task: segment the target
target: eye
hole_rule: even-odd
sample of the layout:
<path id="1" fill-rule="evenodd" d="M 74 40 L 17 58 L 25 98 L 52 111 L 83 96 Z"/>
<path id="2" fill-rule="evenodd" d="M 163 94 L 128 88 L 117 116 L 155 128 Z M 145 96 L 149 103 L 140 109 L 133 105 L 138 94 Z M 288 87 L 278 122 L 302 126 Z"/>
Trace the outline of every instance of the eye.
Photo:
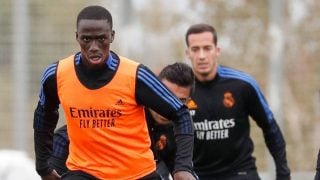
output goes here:
<path id="1" fill-rule="evenodd" d="M 105 36 L 100 36 L 102 37 L 98 37 L 98 41 L 103 42 L 107 39 L 106 38 Z"/>
<path id="2" fill-rule="evenodd" d="M 196 52 L 200 49 L 198 48 L 194 47 L 196 48 L 191 48 L 191 51 L 195 53 Z"/>
<path id="3" fill-rule="evenodd" d="M 207 51 L 211 51 L 213 49 L 212 46 L 206 46 L 205 49 Z"/>
<path id="4" fill-rule="evenodd" d="M 81 40 L 85 42 L 89 42 L 91 39 L 91 38 L 86 36 L 82 36 L 81 39 Z"/>

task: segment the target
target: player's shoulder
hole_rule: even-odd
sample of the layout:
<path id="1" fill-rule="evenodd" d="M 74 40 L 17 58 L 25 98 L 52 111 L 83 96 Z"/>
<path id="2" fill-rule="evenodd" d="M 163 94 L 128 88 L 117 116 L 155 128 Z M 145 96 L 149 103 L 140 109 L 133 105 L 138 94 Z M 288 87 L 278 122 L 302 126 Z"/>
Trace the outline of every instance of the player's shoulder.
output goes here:
<path id="1" fill-rule="evenodd" d="M 232 76 L 236 77 L 241 76 L 239 77 L 254 78 L 251 75 L 246 72 L 243 71 L 235 68 L 221 65 L 219 65 L 217 70 L 220 75 L 229 76 L 234 77 Z"/>
<path id="2" fill-rule="evenodd" d="M 225 66 L 219 65 L 218 68 L 217 73 L 218 73 L 220 77 L 229 78 L 231 78 L 239 80 L 250 84 L 255 86 L 256 84 L 257 86 L 257 82 L 254 77 L 249 74 L 248 73 L 241 70 Z"/>
<path id="3" fill-rule="evenodd" d="M 49 79 L 51 79 L 53 76 L 54 78 L 56 73 L 58 62 L 54 62 L 56 63 L 52 63 L 48 65 L 47 65 L 42 74 L 41 78 L 41 82 L 42 84 Z"/>
<path id="4" fill-rule="evenodd" d="M 55 76 L 58 67 L 60 62 L 68 59 L 73 58 L 76 63 L 77 64 L 80 60 L 80 51 L 79 53 L 72 55 L 69 56 L 65 58 L 61 59 L 58 60 L 54 62 L 47 65 L 44 70 L 42 76 L 42 82 L 51 77 L 51 76 Z"/>

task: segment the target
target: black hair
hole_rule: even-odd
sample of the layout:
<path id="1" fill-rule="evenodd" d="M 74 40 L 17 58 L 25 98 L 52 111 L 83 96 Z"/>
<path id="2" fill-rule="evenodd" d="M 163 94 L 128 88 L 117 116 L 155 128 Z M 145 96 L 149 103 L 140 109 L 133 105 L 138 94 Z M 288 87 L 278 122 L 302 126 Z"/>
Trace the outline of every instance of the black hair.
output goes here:
<path id="1" fill-rule="evenodd" d="M 111 13 L 105 8 L 101 6 L 94 5 L 92 6 L 88 6 L 81 10 L 79 13 L 77 18 L 76 27 L 78 27 L 79 21 L 84 19 L 97 20 L 107 20 L 110 25 L 110 26 L 112 30 L 113 24 L 113 22 Z"/>
<path id="2" fill-rule="evenodd" d="M 212 26 L 207 24 L 201 23 L 199 24 L 195 24 L 189 27 L 186 33 L 185 37 L 186 45 L 189 46 L 188 38 L 190 34 L 196 34 L 206 32 L 211 32 L 213 35 L 213 40 L 215 45 L 217 45 L 218 39 L 217 33 L 215 28 Z"/>
<path id="3" fill-rule="evenodd" d="M 191 67 L 185 63 L 180 62 L 176 62 L 176 63 L 168 65 L 162 69 L 158 76 L 160 80 L 166 79 L 167 80 L 172 83 L 179 85 L 177 86 L 187 87 L 191 87 L 191 92 L 193 91 L 194 87 L 194 83 L 195 79 L 193 71 Z"/>

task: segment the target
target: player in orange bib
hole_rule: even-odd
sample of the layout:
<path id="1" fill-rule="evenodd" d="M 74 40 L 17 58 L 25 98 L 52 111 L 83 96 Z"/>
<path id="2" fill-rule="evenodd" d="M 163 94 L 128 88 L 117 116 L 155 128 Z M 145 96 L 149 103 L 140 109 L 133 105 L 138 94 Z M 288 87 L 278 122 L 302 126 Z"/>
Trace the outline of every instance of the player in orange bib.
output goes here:
<path id="1" fill-rule="evenodd" d="M 81 51 L 48 66 L 42 75 L 39 101 L 34 113 L 34 133 L 36 164 L 36 169 L 39 175 L 45 180 L 54 179 L 76 180 L 99 179 L 115 180 L 154 179 L 161 179 L 157 172 L 153 154 L 150 148 L 151 142 L 148 132 L 144 109 L 148 107 L 165 117 L 173 120 L 175 130 L 174 134 L 177 146 L 173 175 L 174 179 L 195 180 L 192 174 L 193 128 L 192 121 L 187 108 L 172 92 L 168 90 L 150 70 L 145 66 L 129 59 L 118 55 L 110 50 L 110 46 L 115 36 L 113 28 L 112 17 L 108 10 L 100 6 L 88 6 L 81 11 L 77 18 L 77 26 L 76 39 L 80 46 Z M 67 125 L 67 130 L 70 142 L 68 159 L 66 163 L 68 171 L 61 177 L 48 163 L 52 150 L 52 136 L 59 117 L 59 106 L 62 106 Z"/>

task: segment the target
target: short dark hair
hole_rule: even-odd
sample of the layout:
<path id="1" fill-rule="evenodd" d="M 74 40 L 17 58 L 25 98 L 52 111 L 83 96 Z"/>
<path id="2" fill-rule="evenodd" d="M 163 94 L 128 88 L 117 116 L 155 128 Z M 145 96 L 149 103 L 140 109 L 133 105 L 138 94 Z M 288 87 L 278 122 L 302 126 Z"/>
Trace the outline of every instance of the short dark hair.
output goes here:
<path id="1" fill-rule="evenodd" d="M 99 20 L 107 20 L 111 27 L 111 30 L 113 26 L 113 22 L 111 13 L 105 8 L 101 6 L 94 5 L 92 6 L 88 6 L 81 10 L 78 15 L 77 20 L 76 28 L 77 26 L 78 28 L 79 21 L 84 19 Z"/>
<path id="2" fill-rule="evenodd" d="M 186 33 L 185 37 L 186 45 L 189 46 L 188 38 L 190 34 L 196 34 L 206 32 L 211 32 L 213 35 L 213 40 L 215 45 L 217 45 L 218 39 L 217 33 L 215 28 L 212 26 L 208 24 L 201 23 L 199 24 L 195 24 L 189 27 Z"/>
<path id="3" fill-rule="evenodd" d="M 194 88 L 194 83 L 195 79 L 193 71 L 191 67 L 185 63 L 180 62 L 176 62 L 176 63 L 165 66 L 161 71 L 158 76 L 160 80 L 166 79 L 167 80 L 172 83 L 176 84 L 179 86 L 186 87 L 190 87 L 192 92 Z"/>

